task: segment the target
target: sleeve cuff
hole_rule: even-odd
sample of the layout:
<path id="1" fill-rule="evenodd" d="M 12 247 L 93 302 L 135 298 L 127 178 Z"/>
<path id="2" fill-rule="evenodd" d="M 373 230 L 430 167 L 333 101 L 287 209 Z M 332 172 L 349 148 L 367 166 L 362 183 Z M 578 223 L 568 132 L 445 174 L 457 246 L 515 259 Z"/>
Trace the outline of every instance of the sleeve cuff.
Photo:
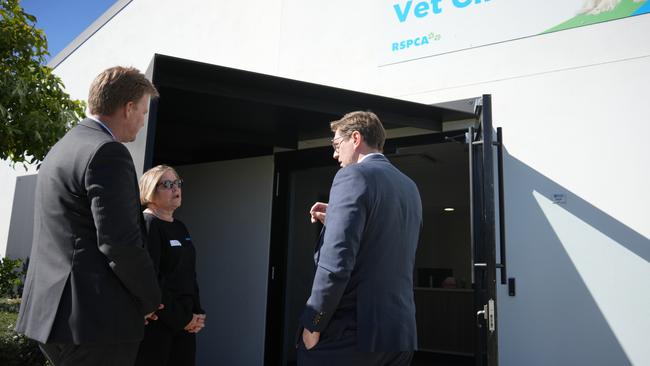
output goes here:
<path id="1" fill-rule="evenodd" d="M 306 329 L 312 332 L 321 332 L 326 327 L 327 313 L 321 311 L 317 311 L 313 309 L 307 308 L 303 312 L 300 318 L 300 324 Z"/>

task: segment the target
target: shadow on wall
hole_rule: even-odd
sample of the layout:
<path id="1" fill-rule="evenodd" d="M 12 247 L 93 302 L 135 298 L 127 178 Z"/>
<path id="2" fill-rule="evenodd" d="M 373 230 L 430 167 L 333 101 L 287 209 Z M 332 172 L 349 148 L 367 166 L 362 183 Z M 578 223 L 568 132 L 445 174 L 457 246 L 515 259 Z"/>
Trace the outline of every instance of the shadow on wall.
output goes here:
<path id="1" fill-rule="evenodd" d="M 33 236 L 34 206 L 34 196 L 37 178 L 37 174 L 17 177 L 11 216 L 7 243 L 6 256 L 10 258 L 24 258 L 30 255 Z"/>
<path id="2" fill-rule="evenodd" d="M 650 296 L 644 289 L 650 276 L 650 240 L 504 151 L 505 210 L 508 246 L 508 275 L 517 279 L 517 295 L 509 298 L 506 286 L 499 286 L 499 352 L 502 365 L 633 365 L 650 364 L 650 354 L 644 341 L 650 328 L 650 319 L 647 315 L 650 307 Z M 554 198 L 562 202 L 554 204 Z"/>

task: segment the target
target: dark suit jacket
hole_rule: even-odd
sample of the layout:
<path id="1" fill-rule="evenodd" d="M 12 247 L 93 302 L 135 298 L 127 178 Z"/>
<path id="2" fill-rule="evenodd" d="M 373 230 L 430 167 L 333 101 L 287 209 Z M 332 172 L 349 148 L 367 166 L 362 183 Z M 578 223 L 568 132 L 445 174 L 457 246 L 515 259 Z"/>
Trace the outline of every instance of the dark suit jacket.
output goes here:
<path id="1" fill-rule="evenodd" d="M 301 325 L 312 331 L 320 331 L 329 336 L 335 336 L 349 329 L 356 329 L 358 346 L 361 351 L 374 352 L 409 351 L 416 349 L 417 340 L 413 286 L 413 276 L 415 257 L 422 221 L 422 210 L 419 192 L 414 182 L 398 170 L 381 154 L 367 156 L 362 162 L 340 169 L 335 176 L 331 189 L 322 243 L 315 256 L 317 266 L 311 294 L 301 318 Z"/>
<path id="2" fill-rule="evenodd" d="M 143 316 L 156 309 L 160 301 L 160 292 L 151 260 L 144 246 L 142 221 L 137 180 L 131 155 L 123 144 L 114 140 L 109 133 L 92 120 L 85 119 L 72 129 L 50 150 L 39 170 L 35 195 L 34 235 L 29 267 L 16 330 L 40 342 L 86 344 L 129 342 L 141 340 L 144 331 Z"/>

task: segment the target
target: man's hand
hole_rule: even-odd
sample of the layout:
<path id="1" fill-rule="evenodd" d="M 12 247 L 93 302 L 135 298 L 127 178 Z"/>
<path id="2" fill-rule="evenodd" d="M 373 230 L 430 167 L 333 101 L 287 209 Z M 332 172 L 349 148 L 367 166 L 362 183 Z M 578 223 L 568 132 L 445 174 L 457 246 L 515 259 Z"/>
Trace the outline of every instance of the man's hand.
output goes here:
<path id="1" fill-rule="evenodd" d="M 323 225 L 325 220 L 326 215 L 326 211 L 329 204 L 321 202 L 316 202 L 311 208 L 309 212 L 311 219 L 311 223 L 315 223 L 319 220 Z"/>
<path id="2" fill-rule="evenodd" d="M 319 341 L 320 337 L 320 332 L 312 332 L 306 329 L 303 329 L 302 337 L 303 341 L 304 344 L 307 350 L 309 350 L 316 346 Z"/>
<path id="3" fill-rule="evenodd" d="M 204 314 L 193 314 L 192 320 L 184 327 L 184 331 L 185 330 L 191 333 L 197 333 L 204 328 L 205 324 L 206 315 Z"/>
<path id="4" fill-rule="evenodd" d="M 144 324 L 147 325 L 149 321 L 154 321 L 158 319 L 158 317 L 155 312 L 164 308 L 164 304 L 160 304 L 157 310 L 148 314 L 144 316 Z"/>

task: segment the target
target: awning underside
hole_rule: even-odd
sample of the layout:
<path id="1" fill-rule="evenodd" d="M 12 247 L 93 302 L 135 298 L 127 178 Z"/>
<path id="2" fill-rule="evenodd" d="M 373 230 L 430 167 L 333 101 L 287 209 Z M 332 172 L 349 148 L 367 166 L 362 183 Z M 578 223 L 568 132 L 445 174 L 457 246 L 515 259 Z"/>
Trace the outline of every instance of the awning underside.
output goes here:
<path id="1" fill-rule="evenodd" d="M 250 72 L 156 54 L 151 72 L 152 79 L 160 93 L 160 98 L 152 104 L 148 129 L 154 136 L 148 139 L 153 146 L 151 161 L 154 165 L 161 163 L 180 165 L 267 155 L 273 154 L 274 148 L 296 149 L 299 141 L 331 136 L 328 123 L 339 118 L 344 114 L 356 110 L 371 110 L 379 116 L 387 129 L 399 127 L 417 127 L 441 132 L 442 122 L 475 118 L 472 114 L 416 103 Z"/>

